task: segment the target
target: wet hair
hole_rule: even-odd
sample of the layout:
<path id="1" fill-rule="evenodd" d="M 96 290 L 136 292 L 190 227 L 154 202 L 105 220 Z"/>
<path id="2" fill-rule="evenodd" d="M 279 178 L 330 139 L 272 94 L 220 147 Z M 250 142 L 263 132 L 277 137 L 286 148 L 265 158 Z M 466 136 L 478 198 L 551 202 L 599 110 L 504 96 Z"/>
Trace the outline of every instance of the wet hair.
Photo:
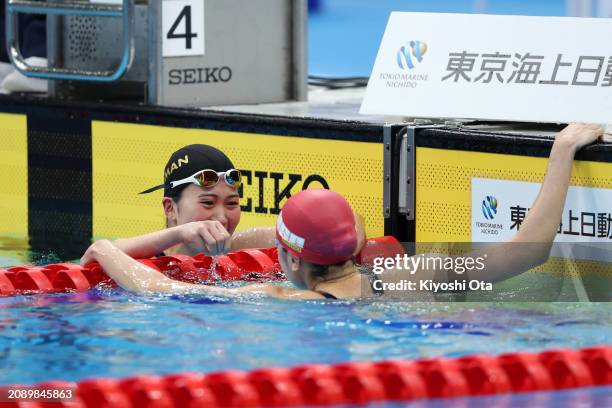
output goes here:
<path id="1" fill-rule="evenodd" d="M 335 265 L 323 265 L 315 264 L 311 263 L 311 276 L 315 278 L 323 278 L 328 274 L 330 269 L 330 268 Z"/>

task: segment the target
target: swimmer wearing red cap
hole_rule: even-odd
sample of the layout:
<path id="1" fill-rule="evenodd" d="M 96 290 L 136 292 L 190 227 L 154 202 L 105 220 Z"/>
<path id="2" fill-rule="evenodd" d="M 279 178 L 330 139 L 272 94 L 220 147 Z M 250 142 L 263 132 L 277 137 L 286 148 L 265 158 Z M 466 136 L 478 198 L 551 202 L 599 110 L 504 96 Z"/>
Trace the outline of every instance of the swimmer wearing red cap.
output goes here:
<path id="1" fill-rule="evenodd" d="M 358 240 L 355 217 L 346 200 L 338 194 L 327 190 L 306 190 L 289 199 L 281 211 L 276 228 L 280 263 L 284 272 L 295 288 L 288 288 L 271 284 L 249 285 L 237 288 L 226 288 L 175 281 L 135 260 L 110 241 L 98 241 L 89 248 L 81 260 L 83 265 L 93 261 L 99 262 L 108 275 L 123 288 L 134 291 L 176 293 L 200 293 L 231 296 L 249 294 L 259 294 L 286 299 L 351 299 L 371 296 L 377 292 L 373 289 L 380 286 L 367 274 L 360 273 L 352 259 Z M 547 171 L 538 196 L 521 227 L 511 241 L 486 248 L 487 260 L 485 269 L 475 272 L 470 278 L 493 282 L 509 278 L 541 264 L 547 260 L 561 218 L 570 179 L 574 155 L 578 150 L 602 136 L 604 130 L 599 126 L 583 124 L 571 124 L 557 135 L 551 151 Z M 427 270 L 408 273 L 404 270 L 390 269 L 377 278 L 383 283 L 393 283 L 408 279 L 444 282 L 450 279 L 445 271 Z M 474 251 L 470 256 L 477 257 L 484 251 Z"/>

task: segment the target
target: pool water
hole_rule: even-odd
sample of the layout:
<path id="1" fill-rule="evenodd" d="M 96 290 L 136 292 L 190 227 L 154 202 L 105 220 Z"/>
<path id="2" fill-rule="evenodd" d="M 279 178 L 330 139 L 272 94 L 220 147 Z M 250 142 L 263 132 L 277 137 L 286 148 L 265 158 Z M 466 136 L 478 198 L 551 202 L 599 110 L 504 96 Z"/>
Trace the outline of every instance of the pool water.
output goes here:
<path id="1" fill-rule="evenodd" d="M 612 308 L 609 303 L 430 303 L 363 301 L 358 302 L 286 301 L 258 298 L 236 300 L 218 299 L 201 296 L 165 296 L 137 295 L 116 289 L 96 289 L 87 293 L 23 296 L 0 299 L 0 383 L 34 383 L 52 379 L 77 380 L 95 376 L 121 377 L 139 374 L 166 374 L 186 371 L 207 372 L 231 369 L 246 370 L 271 366 L 292 366 L 304 363 L 335 363 L 360 360 L 409 359 L 438 356 L 452 357 L 478 353 L 498 354 L 513 351 L 536 351 L 559 347 L 577 348 L 612 343 Z"/>
<path id="2" fill-rule="evenodd" d="M 161 375 L 188 371 L 205 372 L 234 369 L 245 370 L 274 366 L 288 367 L 306 363 L 329 364 L 360 360 L 411 359 L 439 356 L 453 357 L 480 353 L 497 354 L 514 351 L 538 351 L 557 347 L 578 348 L 612 343 L 612 307 L 610 303 L 544 302 L 406 302 L 373 300 L 352 302 L 346 301 L 313 301 L 295 302 L 261 298 L 228 299 L 197 296 L 136 295 L 119 289 L 97 288 L 85 293 L 21 296 L 0 298 L 0 384 L 29 384 L 51 380 L 80 380 L 93 377 L 119 378 L 138 374 Z M 599 387 L 572 391 L 438 401 L 419 402 L 407 406 L 555 406 L 611 406 L 612 387 Z M 548 289 L 552 298 L 573 299 L 562 294 L 568 285 L 563 279 L 523 274 L 511 285 L 505 283 L 497 288 L 497 295 L 476 300 L 514 300 L 518 294 L 530 300 L 533 293 Z M 16 237 L 0 237 L 0 268 L 30 263 L 43 264 L 59 261 L 56 254 L 30 251 L 27 240 Z"/>

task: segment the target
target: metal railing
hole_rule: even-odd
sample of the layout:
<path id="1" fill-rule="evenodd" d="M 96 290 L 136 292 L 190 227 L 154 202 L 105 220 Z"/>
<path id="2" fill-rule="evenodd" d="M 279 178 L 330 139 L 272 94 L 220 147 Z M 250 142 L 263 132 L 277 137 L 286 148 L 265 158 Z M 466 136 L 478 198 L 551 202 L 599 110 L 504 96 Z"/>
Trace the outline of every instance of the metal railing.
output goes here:
<path id="1" fill-rule="evenodd" d="M 134 0 L 122 0 L 122 5 L 104 4 L 94 4 L 79 2 L 45 2 L 26 0 L 6 0 L 6 44 L 10 59 L 17 70 L 29 77 L 45 79 L 108 82 L 117 81 L 125 74 L 132 64 L 134 57 Z M 123 18 L 123 28 L 122 39 L 123 49 L 120 64 L 114 71 L 91 71 L 68 68 L 46 67 L 37 67 L 29 65 L 23 57 L 19 48 L 19 38 L 18 13 L 54 15 L 58 16 L 65 15 L 70 15 Z"/>

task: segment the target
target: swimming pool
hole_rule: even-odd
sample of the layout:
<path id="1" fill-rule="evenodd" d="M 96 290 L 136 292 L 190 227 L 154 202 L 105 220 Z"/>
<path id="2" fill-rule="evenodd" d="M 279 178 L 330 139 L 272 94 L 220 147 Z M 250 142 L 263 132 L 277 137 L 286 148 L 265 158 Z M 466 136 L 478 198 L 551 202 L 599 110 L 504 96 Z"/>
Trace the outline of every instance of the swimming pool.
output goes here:
<path id="1" fill-rule="evenodd" d="M 609 304 L 447 304 L 366 301 L 362 302 L 289 302 L 266 299 L 232 301 L 202 297 L 133 295 L 120 290 L 94 290 L 87 293 L 26 296 L 0 299 L 2 313 L 0 343 L 3 362 L 0 377 L 13 383 L 32 383 L 55 379 L 75 381 L 94 376 L 122 377 L 138 374 L 167 374 L 186 371 L 205 372 L 234 369 L 247 370 L 271 366 L 287 367 L 305 363 L 336 363 L 351 361 L 418 358 L 440 356 L 454 357 L 478 353 L 499 354 L 512 351 L 536 351 L 553 348 L 578 348 L 611 343 L 612 309 Z"/>
<path id="2" fill-rule="evenodd" d="M 293 302 L 254 297 L 235 300 L 202 296 L 137 295 L 119 289 L 101 287 L 87 292 L 21 296 L 0 298 L 0 384 L 31 384 L 54 380 L 77 381 L 95 377 L 123 378 L 138 375 L 166 375 L 185 372 L 208 373 L 229 370 L 251 370 L 272 367 L 292 367 L 303 364 L 332 364 L 357 361 L 408 360 L 436 357 L 457 357 L 478 354 L 496 355 L 508 352 L 534 352 L 556 348 L 576 349 L 612 343 L 612 308 L 609 303 L 563 303 L 495 302 L 447 303 L 367 300 L 361 301 L 315 301 Z M 559 401 L 571 401 L 603 406 L 600 402 L 611 396 L 611 387 L 598 387 L 570 391 L 468 399 L 470 405 L 488 406 L 501 403 L 519 406 L 538 404 L 559 405 Z M 41 264 L 57 260 L 53 254 L 30 254 L 24 240 L 2 239 L 1 267 L 24 263 L 30 258 Z M 528 289 L 524 288 L 502 289 L 506 297 Z M 451 402 L 428 401 L 435 406 Z"/>

